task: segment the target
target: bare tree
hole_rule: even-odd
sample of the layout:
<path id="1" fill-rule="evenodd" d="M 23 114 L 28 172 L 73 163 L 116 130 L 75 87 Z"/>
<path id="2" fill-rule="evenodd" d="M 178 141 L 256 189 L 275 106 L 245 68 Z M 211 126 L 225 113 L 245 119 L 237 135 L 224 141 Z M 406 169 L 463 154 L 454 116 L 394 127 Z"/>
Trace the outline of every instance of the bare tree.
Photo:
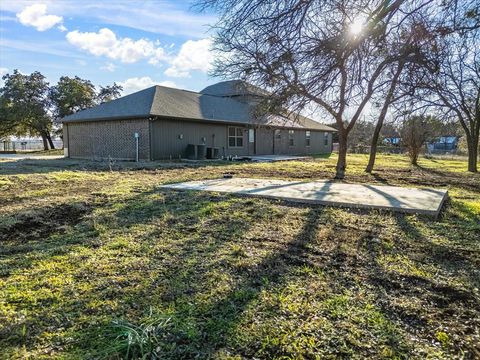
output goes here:
<path id="1" fill-rule="evenodd" d="M 427 109 L 446 121 L 456 120 L 460 125 L 465 133 L 468 150 L 468 171 L 477 172 L 478 168 L 478 152 L 480 125 L 480 3 L 476 0 L 451 0 L 430 16 L 430 31 L 434 37 L 434 48 L 428 66 L 412 73 L 401 86 L 414 87 L 411 102 L 410 111 Z"/>
<path id="2" fill-rule="evenodd" d="M 215 64 L 214 75 L 230 78 L 240 78 L 269 89 L 273 94 L 267 101 L 267 108 L 301 110 L 308 103 L 316 104 L 327 114 L 335 119 L 338 131 L 339 153 L 335 176 L 342 179 L 345 175 L 348 135 L 374 95 L 385 91 L 392 79 L 384 75 L 394 66 L 413 53 L 408 47 L 398 46 L 398 41 L 406 41 L 407 37 L 401 35 L 412 25 L 415 14 L 436 1 L 430 0 L 420 2 L 399 0 L 389 2 L 365 0 L 299 0 L 277 1 L 253 0 L 204 0 L 200 3 L 205 7 L 212 7 L 220 13 L 220 20 L 216 28 L 215 49 L 221 54 Z"/>
<path id="3" fill-rule="evenodd" d="M 421 84 L 421 88 L 426 91 L 421 91 L 422 101 L 426 102 L 428 106 L 434 106 L 446 118 L 455 117 L 465 132 L 468 151 L 468 172 L 478 172 L 478 152 L 480 129 L 480 32 L 476 30 L 467 36 L 452 35 L 452 39 L 448 39 L 442 52 L 441 60 L 438 72 L 431 74 Z"/>
<path id="4" fill-rule="evenodd" d="M 417 161 L 422 149 L 425 145 L 427 141 L 432 140 L 437 134 L 437 129 L 438 121 L 431 116 L 415 115 L 407 118 L 403 124 L 400 132 L 402 143 L 405 146 L 412 165 L 417 165 Z"/>

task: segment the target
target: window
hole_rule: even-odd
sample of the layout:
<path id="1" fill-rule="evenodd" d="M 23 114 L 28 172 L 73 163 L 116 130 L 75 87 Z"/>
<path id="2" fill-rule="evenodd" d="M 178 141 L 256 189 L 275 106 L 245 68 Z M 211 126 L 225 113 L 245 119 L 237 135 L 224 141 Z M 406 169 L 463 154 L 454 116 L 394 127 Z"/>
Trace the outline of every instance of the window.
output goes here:
<path id="1" fill-rule="evenodd" d="M 324 145 L 327 146 L 329 145 L 328 133 L 326 131 L 324 134 Z"/>
<path id="2" fill-rule="evenodd" d="M 294 146 L 294 130 L 289 130 L 288 133 L 289 142 L 289 146 Z"/>
<path id="3" fill-rule="evenodd" d="M 277 129 L 275 131 L 275 139 L 281 139 L 281 130 Z"/>
<path id="4" fill-rule="evenodd" d="M 305 136 L 306 136 L 305 140 L 306 138 L 306 145 L 307 147 L 310 146 L 311 134 L 311 132 L 310 131 L 306 131 Z"/>
<path id="5" fill-rule="evenodd" d="M 254 143 L 255 141 L 255 130 L 253 129 L 249 129 L 249 143 Z"/>
<path id="6" fill-rule="evenodd" d="M 243 147 L 243 129 L 239 127 L 229 127 L 228 130 L 228 141 L 229 147 Z"/>

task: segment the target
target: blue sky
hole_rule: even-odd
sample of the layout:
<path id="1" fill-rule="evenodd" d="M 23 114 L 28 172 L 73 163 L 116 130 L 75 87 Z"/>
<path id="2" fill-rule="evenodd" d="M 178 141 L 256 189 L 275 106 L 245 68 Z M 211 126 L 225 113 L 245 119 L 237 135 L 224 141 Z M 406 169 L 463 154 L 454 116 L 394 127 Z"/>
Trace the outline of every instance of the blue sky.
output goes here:
<path id="1" fill-rule="evenodd" d="M 190 1 L 158 0 L 154 1 L 126 0 L 76 0 L 48 0 L 42 1 L 0 0 L 0 74 L 18 69 L 23 73 L 30 73 L 37 70 L 44 74 L 51 83 L 56 83 L 61 75 L 78 76 L 90 80 L 96 85 L 106 85 L 116 82 L 124 86 L 124 93 L 128 93 L 157 84 L 177 87 L 197 91 L 219 80 L 210 78 L 207 73 L 211 65 L 212 55 L 209 49 L 211 44 L 209 28 L 216 20 L 215 15 L 192 10 Z"/>

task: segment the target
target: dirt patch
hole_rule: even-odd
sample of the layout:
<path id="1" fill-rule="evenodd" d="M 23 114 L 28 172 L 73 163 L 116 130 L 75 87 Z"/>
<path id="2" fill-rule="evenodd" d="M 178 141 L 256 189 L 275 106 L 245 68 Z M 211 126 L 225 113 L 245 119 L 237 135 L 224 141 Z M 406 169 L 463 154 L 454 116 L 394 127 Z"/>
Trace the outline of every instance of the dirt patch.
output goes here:
<path id="1" fill-rule="evenodd" d="M 85 203 L 74 203 L 70 204 L 62 204 L 55 206 L 49 206 L 42 208 L 38 208 L 17 214 L 16 216 L 2 219 L 0 225 L 0 241 L 28 241 L 45 238 L 54 233 L 61 233 L 65 231 L 66 227 L 79 223 L 86 213 L 90 212 L 90 207 Z"/>

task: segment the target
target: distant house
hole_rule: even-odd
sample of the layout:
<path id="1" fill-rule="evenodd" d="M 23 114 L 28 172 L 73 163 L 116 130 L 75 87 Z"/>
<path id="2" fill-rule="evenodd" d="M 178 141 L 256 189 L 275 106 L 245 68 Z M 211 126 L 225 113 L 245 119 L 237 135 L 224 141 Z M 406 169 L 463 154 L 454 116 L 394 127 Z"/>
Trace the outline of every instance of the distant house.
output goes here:
<path id="1" fill-rule="evenodd" d="M 300 115 L 292 116 L 285 116 L 270 114 L 255 116 L 255 105 L 269 93 L 259 88 L 240 81 L 226 81 L 209 86 L 198 93 L 196 92 L 160 86 L 154 86 L 146 89 L 74 114 L 62 119 L 64 135 L 64 145 L 66 156 L 74 158 L 96 158 L 135 159 L 138 139 L 138 157 L 143 160 L 151 160 L 177 158 L 192 155 L 194 149 L 210 157 L 285 154 L 300 155 L 330 153 L 332 148 L 332 128 Z"/>
<path id="2" fill-rule="evenodd" d="M 454 136 L 448 135 L 450 136 L 442 136 L 438 138 L 434 141 L 427 144 L 427 148 L 429 153 L 439 153 L 454 152 L 457 150 L 458 146 L 459 137 L 458 136 Z"/>
<path id="3" fill-rule="evenodd" d="M 386 145 L 390 145 L 399 146 L 401 143 L 401 137 L 387 137 L 383 139 L 383 143 Z"/>

